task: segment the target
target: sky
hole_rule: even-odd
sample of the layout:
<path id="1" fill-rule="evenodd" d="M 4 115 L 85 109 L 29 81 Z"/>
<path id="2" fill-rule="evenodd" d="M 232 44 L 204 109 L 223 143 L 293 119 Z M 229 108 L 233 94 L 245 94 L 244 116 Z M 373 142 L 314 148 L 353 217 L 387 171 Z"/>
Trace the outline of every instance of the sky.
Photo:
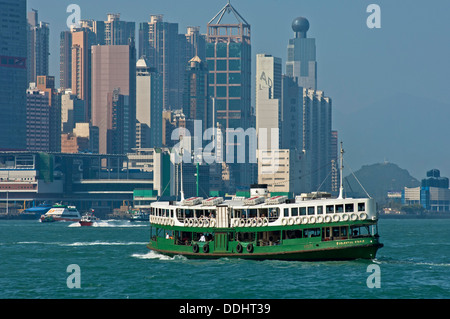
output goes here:
<path id="1" fill-rule="evenodd" d="M 407 170 L 418 179 L 424 178 L 427 170 L 438 168 L 443 176 L 450 177 L 450 116 L 450 48 L 449 23 L 450 0 L 418 0 L 376 0 L 230 0 L 232 4 L 251 26 L 253 78 L 257 53 L 273 54 L 286 62 L 288 41 L 295 36 L 290 25 L 297 16 L 306 17 L 310 23 L 308 37 L 316 38 L 318 78 L 318 88 L 333 100 L 333 129 L 337 130 L 346 150 L 346 160 L 354 171 L 365 165 L 389 161 Z M 54 75 L 59 84 L 59 33 L 68 29 L 66 21 L 70 14 L 66 12 L 69 4 L 78 4 L 81 10 L 81 19 L 106 20 L 106 13 L 121 13 L 121 20 L 136 22 L 137 29 L 140 22 L 148 22 L 151 14 L 163 14 L 165 21 L 179 23 L 179 32 L 184 34 L 187 26 L 200 26 L 201 33 L 206 33 L 207 22 L 226 4 L 228 0 L 166 0 L 162 1 L 144 0 L 28 0 L 28 10 L 35 9 L 39 10 L 39 20 L 50 23 L 50 75 Z M 366 19 L 373 13 L 366 10 L 370 4 L 376 4 L 380 7 L 381 28 L 368 28 Z M 374 113 L 381 125 L 352 125 L 351 123 L 370 123 Z M 433 118 L 427 120 L 425 108 L 433 109 Z M 388 130 L 390 134 L 380 134 L 378 130 Z"/>

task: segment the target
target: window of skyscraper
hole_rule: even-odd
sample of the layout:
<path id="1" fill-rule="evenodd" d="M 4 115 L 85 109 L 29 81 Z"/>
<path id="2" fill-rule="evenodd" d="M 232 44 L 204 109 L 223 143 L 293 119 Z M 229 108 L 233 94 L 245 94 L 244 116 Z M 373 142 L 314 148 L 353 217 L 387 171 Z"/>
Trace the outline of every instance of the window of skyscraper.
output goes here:
<path id="1" fill-rule="evenodd" d="M 215 60 L 209 60 L 207 61 L 208 63 L 208 70 L 210 71 L 214 71 L 215 69 Z"/>
<path id="2" fill-rule="evenodd" d="M 214 46 L 216 45 L 213 43 L 207 43 L 206 48 L 206 57 L 208 58 L 215 57 L 214 53 L 215 49 Z"/>
<path id="3" fill-rule="evenodd" d="M 227 44 L 225 43 L 217 43 L 216 48 L 216 56 L 219 57 L 227 57 Z"/>
<path id="4" fill-rule="evenodd" d="M 236 70 L 241 70 L 241 61 L 238 59 L 234 60 L 229 60 L 229 70 L 235 71 Z"/>
<path id="5" fill-rule="evenodd" d="M 216 99 L 215 102 L 215 110 L 218 111 L 226 110 L 226 100 L 220 99 Z"/>
<path id="6" fill-rule="evenodd" d="M 241 95 L 241 86 L 230 86 L 229 89 L 229 97 L 240 97 Z"/>
<path id="7" fill-rule="evenodd" d="M 241 108 L 241 100 L 239 99 L 230 99 L 229 102 L 229 109 L 232 110 L 240 110 Z"/>
<path id="8" fill-rule="evenodd" d="M 220 71 L 226 71 L 227 69 L 227 60 L 217 60 L 217 70 Z"/>
<path id="9" fill-rule="evenodd" d="M 227 87 L 225 86 L 217 86 L 216 89 L 216 93 L 217 91 L 216 96 L 219 97 L 226 97 L 227 91 Z"/>
<path id="10" fill-rule="evenodd" d="M 216 73 L 217 78 L 216 83 L 219 84 L 227 84 L 227 73 Z"/>
<path id="11" fill-rule="evenodd" d="M 241 82 L 241 73 L 229 73 L 229 83 L 232 84 L 240 84 Z"/>
<path id="12" fill-rule="evenodd" d="M 230 43 L 229 48 L 229 57 L 241 57 L 241 43 Z"/>

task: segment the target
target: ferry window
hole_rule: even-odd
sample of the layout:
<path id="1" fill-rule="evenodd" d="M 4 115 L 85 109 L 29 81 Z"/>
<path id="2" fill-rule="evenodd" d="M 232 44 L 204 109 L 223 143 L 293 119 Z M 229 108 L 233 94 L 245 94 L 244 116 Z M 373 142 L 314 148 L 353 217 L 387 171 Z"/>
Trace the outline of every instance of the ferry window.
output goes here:
<path id="1" fill-rule="evenodd" d="M 269 222 L 273 221 L 277 219 L 279 215 L 279 208 L 272 208 L 271 210 L 270 208 L 269 217 Z M 284 211 L 287 215 L 285 216 L 288 216 L 288 208 L 285 208 Z"/>
<path id="2" fill-rule="evenodd" d="M 354 207 L 353 203 L 349 204 L 345 204 L 345 212 L 352 212 L 354 211 Z"/>
<path id="3" fill-rule="evenodd" d="M 317 206 L 317 214 L 323 214 L 323 206 Z"/>
<path id="4" fill-rule="evenodd" d="M 303 237 L 305 238 L 314 237 L 319 237 L 321 235 L 320 228 L 311 228 L 309 229 L 304 229 L 303 233 Z"/>
<path id="5" fill-rule="evenodd" d="M 303 215 L 301 216 L 306 215 L 306 207 L 300 207 L 300 215 Z"/>
<path id="6" fill-rule="evenodd" d="M 326 208 L 326 212 L 327 214 L 334 213 L 334 206 L 332 205 L 327 205 Z"/>
<path id="7" fill-rule="evenodd" d="M 250 209 L 250 213 L 249 217 L 257 217 L 257 209 Z"/>
<path id="8" fill-rule="evenodd" d="M 342 213 L 343 211 L 343 206 L 341 203 L 340 205 L 336 205 L 336 212 L 338 213 Z"/>
<path id="9" fill-rule="evenodd" d="M 292 208 L 291 211 L 291 216 L 298 216 L 298 208 Z"/>
<path id="10" fill-rule="evenodd" d="M 315 213 L 315 208 L 313 207 L 308 207 L 308 215 L 314 215 Z"/>
<path id="11" fill-rule="evenodd" d="M 288 208 L 284 208 L 284 217 L 289 217 L 289 209 Z"/>
<path id="12" fill-rule="evenodd" d="M 259 217 L 262 217 L 263 218 L 268 216 L 268 209 L 266 208 L 262 209 L 259 209 Z"/>
<path id="13" fill-rule="evenodd" d="M 360 212 L 361 211 L 365 211 L 365 203 L 358 203 L 358 211 Z"/>

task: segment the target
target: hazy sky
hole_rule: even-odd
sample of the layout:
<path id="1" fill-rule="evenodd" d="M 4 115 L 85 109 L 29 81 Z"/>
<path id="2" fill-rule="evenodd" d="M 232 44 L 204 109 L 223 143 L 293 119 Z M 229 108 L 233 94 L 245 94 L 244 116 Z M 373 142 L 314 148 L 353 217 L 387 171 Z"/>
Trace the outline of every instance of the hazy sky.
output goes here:
<path id="1" fill-rule="evenodd" d="M 253 70 L 257 53 L 267 53 L 281 58 L 285 64 L 288 39 L 295 37 L 290 25 L 296 16 L 305 16 L 311 22 L 308 37 L 316 38 L 318 68 L 318 88 L 333 100 L 334 124 L 346 146 L 347 160 L 352 163 L 352 169 L 357 170 L 364 164 L 370 164 L 388 160 L 408 170 L 416 178 L 424 178 L 426 170 L 439 167 L 443 176 L 450 176 L 450 147 L 449 130 L 450 124 L 430 137 L 436 145 L 428 150 L 426 158 L 420 154 L 406 156 L 401 144 L 383 149 L 382 145 L 393 142 L 389 140 L 379 141 L 372 146 L 370 138 L 357 139 L 358 132 L 347 127 L 342 118 L 351 118 L 362 111 L 394 96 L 401 101 L 405 95 L 414 101 L 439 105 L 442 116 L 450 114 L 445 108 L 450 108 L 449 74 L 450 70 L 450 20 L 448 16 L 450 11 L 450 0 L 429 1 L 369 0 L 230 0 L 232 4 L 251 25 L 252 57 Z M 226 4 L 227 0 L 165 0 L 161 1 L 145 0 L 28 0 L 28 9 L 33 8 L 39 10 L 39 20 L 50 23 L 51 66 L 49 72 L 59 80 L 59 33 L 67 28 L 67 6 L 72 3 L 81 6 L 81 19 L 106 20 L 106 13 L 120 13 L 123 21 L 135 21 L 137 30 L 140 22 L 149 21 L 150 14 L 164 14 L 164 21 L 179 23 L 179 32 L 184 33 L 187 26 L 201 26 L 201 33 L 206 33 L 206 23 Z M 372 3 L 381 6 L 381 29 L 369 29 L 365 23 L 369 15 L 366 11 L 367 6 Z M 370 121 L 370 119 L 354 117 L 354 121 Z M 389 110 L 380 106 L 385 116 L 389 116 Z M 401 105 L 398 110 L 404 111 L 408 109 L 408 105 Z M 399 126 L 409 124 L 399 122 Z M 395 128 L 391 131 L 395 137 Z M 364 153 L 359 151 L 365 147 Z"/>

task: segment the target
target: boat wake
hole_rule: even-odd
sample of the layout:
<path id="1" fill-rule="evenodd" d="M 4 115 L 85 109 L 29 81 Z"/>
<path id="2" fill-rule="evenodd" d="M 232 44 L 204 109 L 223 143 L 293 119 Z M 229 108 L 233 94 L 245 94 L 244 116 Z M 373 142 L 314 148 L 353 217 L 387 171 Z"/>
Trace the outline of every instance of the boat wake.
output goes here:
<path id="1" fill-rule="evenodd" d="M 117 246 L 136 245 L 145 245 L 148 243 L 142 242 L 107 242 L 99 241 L 95 241 L 93 242 L 78 242 L 63 244 L 60 245 L 63 246 L 70 246 L 68 247 L 77 246 Z"/>
<path id="2" fill-rule="evenodd" d="M 127 221 L 119 220 L 106 220 L 102 221 L 94 222 L 91 227 L 107 227 L 112 228 L 117 227 L 115 228 L 140 227 L 147 227 L 148 225 L 141 223 L 135 223 Z M 76 223 L 72 223 L 67 227 L 81 227 L 80 223 L 78 222 L 74 222 Z"/>
<path id="3" fill-rule="evenodd" d="M 140 259 L 150 259 L 169 260 L 187 260 L 187 258 L 183 256 L 179 255 L 175 256 L 172 257 L 161 254 L 154 251 L 150 251 L 144 254 L 140 254 L 136 253 L 131 255 L 132 257 Z"/>

